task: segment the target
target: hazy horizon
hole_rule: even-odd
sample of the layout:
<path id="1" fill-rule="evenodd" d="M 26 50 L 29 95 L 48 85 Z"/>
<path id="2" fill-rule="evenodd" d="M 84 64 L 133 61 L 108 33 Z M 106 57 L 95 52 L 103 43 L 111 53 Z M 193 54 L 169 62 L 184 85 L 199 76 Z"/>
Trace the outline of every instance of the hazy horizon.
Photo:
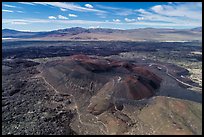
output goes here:
<path id="1" fill-rule="evenodd" d="M 44 31 L 36 31 L 32 30 L 34 31 L 26 30 L 21 30 L 6 28 L 1 29 L 3 30 L 7 30 L 5 29 L 10 30 L 12 30 L 26 32 L 47 32 L 60 30 L 67 29 L 76 28 L 91 29 L 112 29 L 115 30 L 113 29 L 118 30 L 127 30 L 142 29 L 169 29 L 182 30 L 186 30 L 184 27 L 183 29 L 177 28 L 160 28 L 148 27 L 140 28 L 126 29 L 122 29 L 118 28 L 120 29 L 114 28 L 101 28 L 103 27 L 95 28 L 88 28 L 82 27 L 75 26 L 67 28 L 62 28 L 50 30 Z M 191 29 L 203 27 L 201 25 L 200 27 L 196 27 L 188 28 L 186 29 Z"/>
<path id="2" fill-rule="evenodd" d="M 75 27 L 90 28 L 99 28 L 120 29 L 125 30 L 143 28 L 157 28 L 180 29 L 189 29 L 198 27 L 202 27 L 202 2 L 2 2 L 2 29 L 12 29 L 20 31 L 29 31 L 33 32 L 46 31 L 50 31 Z"/>

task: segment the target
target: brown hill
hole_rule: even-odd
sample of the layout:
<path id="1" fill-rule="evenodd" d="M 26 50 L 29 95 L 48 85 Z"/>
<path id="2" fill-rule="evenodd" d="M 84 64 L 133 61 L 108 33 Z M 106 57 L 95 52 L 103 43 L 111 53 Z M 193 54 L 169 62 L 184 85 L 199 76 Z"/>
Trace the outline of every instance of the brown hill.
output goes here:
<path id="1" fill-rule="evenodd" d="M 143 67 L 135 65 L 131 63 L 123 61 L 118 60 L 106 59 L 98 57 L 92 57 L 84 55 L 73 55 L 64 60 L 54 61 L 46 63 L 42 69 L 42 73 L 43 77 L 61 93 L 69 93 L 74 95 L 77 99 L 82 100 L 81 95 L 86 96 L 86 98 L 80 102 L 88 102 L 87 110 L 91 113 L 97 115 L 102 113 L 110 108 L 114 106 L 115 102 L 119 99 L 138 100 L 144 99 L 152 97 L 160 86 L 162 79 Z"/>

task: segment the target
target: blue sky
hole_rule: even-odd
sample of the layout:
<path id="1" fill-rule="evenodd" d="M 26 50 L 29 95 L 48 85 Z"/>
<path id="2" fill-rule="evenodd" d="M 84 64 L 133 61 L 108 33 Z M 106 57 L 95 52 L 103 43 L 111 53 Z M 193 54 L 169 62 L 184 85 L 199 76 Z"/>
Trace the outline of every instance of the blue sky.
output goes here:
<path id="1" fill-rule="evenodd" d="M 181 29 L 198 27 L 202 26 L 202 2 L 2 2 L 2 29 L 6 28 L 27 31 L 48 31 L 53 30 L 73 27 L 96 28 L 130 29 L 151 27 L 156 28 L 174 28 Z"/>

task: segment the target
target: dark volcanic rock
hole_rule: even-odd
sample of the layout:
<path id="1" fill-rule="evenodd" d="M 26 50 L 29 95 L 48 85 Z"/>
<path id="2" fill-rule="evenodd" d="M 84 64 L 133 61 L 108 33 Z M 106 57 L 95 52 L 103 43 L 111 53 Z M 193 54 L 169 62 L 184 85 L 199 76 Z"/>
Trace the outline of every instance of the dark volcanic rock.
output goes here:
<path id="1" fill-rule="evenodd" d="M 90 98 L 90 104 L 87 109 L 91 114 L 98 115 L 102 113 L 113 106 L 116 100 L 122 98 L 122 99 L 139 100 L 149 98 L 155 95 L 156 90 L 158 90 L 160 86 L 162 79 L 150 71 L 143 67 L 135 65 L 129 62 L 125 61 L 109 59 L 105 59 L 101 57 L 93 57 L 85 55 L 76 55 L 68 57 L 64 60 L 52 61 L 47 63 L 40 68 L 44 71 L 42 74 L 50 84 L 54 86 L 57 90 L 63 93 L 69 93 L 74 95 L 80 102 L 81 105 Z M 82 96 L 86 97 L 86 99 L 81 99 Z M 56 101 L 60 101 L 59 97 Z M 122 109 L 121 105 L 118 109 Z"/>
<path id="2" fill-rule="evenodd" d="M 3 69 L 2 82 L 2 133 L 4 135 L 12 134 L 15 135 L 34 135 L 32 134 L 39 135 L 69 135 L 76 134 L 70 127 L 69 125 L 74 114 L 71 110 L 66 109 L 65 112 L 63 105 L 53 106 L 49 107 L 52 101 L 59 101 L 57 102 L 63 101 L 63 98 L 54 94 L 55 91 L 49 90 L 45 87 L 46 83 L 41 79 L 36 79 L 30 78 L 38 72 L 35 67 L 37 64 L 33 62 L 24 60 L 11 60 L 6 62 L 3 62 L 3 64 L 13 67 L 9 69 Z M 66 105 L 70 105 L 69 101 Z M 31 71 L 36 72 L 31 74 Z"/>

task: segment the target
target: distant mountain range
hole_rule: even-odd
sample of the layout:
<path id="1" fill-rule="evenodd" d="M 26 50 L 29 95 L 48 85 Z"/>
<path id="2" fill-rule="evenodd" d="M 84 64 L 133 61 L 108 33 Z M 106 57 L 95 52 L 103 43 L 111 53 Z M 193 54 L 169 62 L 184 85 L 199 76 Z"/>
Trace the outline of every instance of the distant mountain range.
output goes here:
<path id="1" fill-rule="evenodd" d="M 75 27 L 73 28 L 62 29 L 46 32 L 30 32 L 20 31 L 8 29 L 3 29 L 2 32 L 2 38 L 5 39 L 15 38 L 25 40 L 76 40 L 74 41 L 83 40 L 91 40 L 98 41 L 102 40 L 107 41 L 113 40 L 120 41 L 202 41 L 202 27 L 195 28 L 191 29 L 171 29 L 149 28 L 145 28 L 133 29 L 125 30 L 115 29 L 97 28 L 93 28 L 87 29 L 79 27 Z"/>

